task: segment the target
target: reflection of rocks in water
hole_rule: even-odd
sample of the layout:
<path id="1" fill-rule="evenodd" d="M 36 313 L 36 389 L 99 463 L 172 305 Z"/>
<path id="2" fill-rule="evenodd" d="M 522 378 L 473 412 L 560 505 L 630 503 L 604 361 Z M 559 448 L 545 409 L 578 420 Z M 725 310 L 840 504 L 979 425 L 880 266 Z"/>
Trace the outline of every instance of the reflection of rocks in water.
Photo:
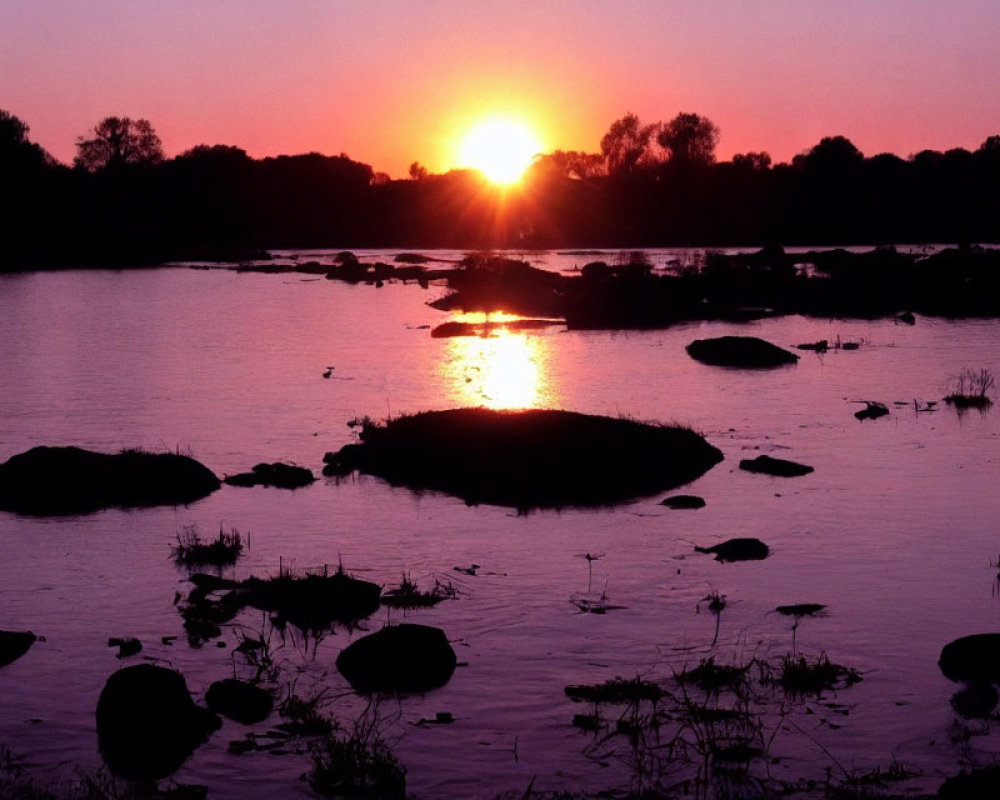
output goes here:
<path id="1" fill-rule="evenodd" d="M 957 692 L 950 698 L 950 704 L 957 714 L 967 719 L 982 719 L 989 718 L 996 707 L 1000 698 L 996 688 L 989 683 L 979 682 L 972 682 Z"/>
<path id="2" fill-rule="evenodd" d="M 401 624 L 384 628 L 376 633 L 358 639 L 342 651 L 336 662 L 337 668 L 355 690 L 364 693 L 383 692 L 420 693 L 446 685 L 454 671 L 457 662 L 455 654 L 443 631 L 437 628 L 421 625 Z"/>
<path id="3" fill-rule="evenodd" d="M 148 663 L 122 669 L 110 676 L 101 693 L 96 710 L 97 731 L 101 753 L 112 772 L 126 779 L 145 782 L 158 780 L 176 771 L 191 754 L 221 723 L 216 714 L 193 703 L 182 674 Z"/>
<path id="4" fill-rule="evenodd" d="M 753 560 L 762 560 L 768 557 L 770 553 L 769 547 L 759 539 L 753 538 L 736 538 L 708 547 L 694 547 L 697 552 L 714 554 L 717 560 L 721 562 L 731 562 Z"/>
<path id="5" fill-rule="evenodd" d="M 0 667 L 6 666 L 24 655 L 37 640 L 36 635 L 29 631 L 6 631 L 0 630 Z"/>
<path id="6" fill-rule="evenodd" d="M 35 447 L 0 464 L 0 509 L 31 514 L 56 514 L 89 512 L 108 507 L 135 507 L 192 503 L 219 489 L 219 480 L 210 470 L 192 458 L 172 453 L 150 453 L 137 450 L 127 450 L 117 454 L 105 454 L 74 447 Z"/>
<path id="7" fill-rule="evenodd" d="M 305 633 L 320 634 L 339 624 L 351 628 L 360 620 L 372 614 L 379 607 L 381 590 L 376 584 L 356 579 L 339 570 L 332 575 L 311 575 L 297 576 L 285 574 L 265 579 L 251 577 L 241 582 L 230 581 L 203 574 L 191 575 L 194 588 L 179 606 L 190 642 L 194 647 L 221 634 L 221 625 L 229 622 L 247 606 L 271 613 L 271 622 L 280 630 L 290 623 Z"/>

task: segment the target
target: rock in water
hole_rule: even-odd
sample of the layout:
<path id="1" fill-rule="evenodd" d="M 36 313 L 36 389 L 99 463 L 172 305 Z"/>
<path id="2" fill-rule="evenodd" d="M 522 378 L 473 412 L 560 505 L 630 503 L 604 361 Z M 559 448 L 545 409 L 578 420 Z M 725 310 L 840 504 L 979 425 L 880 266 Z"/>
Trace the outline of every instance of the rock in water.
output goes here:
<path id="1" fill-rule="evenodd" d="M 754 459 L 745 459 L 740 461 L 739 466 L 742 470 L 782 477 L 793 477 L 805 475 L 814 471 L 813 467 L 788 460 L 775 458 L 765 455 L 761 455 Z"/>
<path id="2" fill-rule="evenodd" d="M 273 708 L 273 697 L 269 692 L 258 686 L 239 680 L 230 678 L 214 682 L 209 688 L 205 696 L 206 704 L 214 711 L 243 724 L 252 724 L 267 719 Z"/>
<path id="3" fill-rule="evenodd" d="M 224 482 L 229 485 L 245 487 L 261 486 L 291 489 L 300 488 L 309 485 L 315 481 L 315 477 L 309 469 L 279 462 L 272 463 L 260 463 L 254 466 L 251 472 L 237 474 L 225 477 Z"/>
<path id="4" fill-rule="evenodd" d="M 357 640 L 343 650 L 337 659 L 336 666 L 356 691 L 364 693 L 382 692 L 420 693 L 441 687 L 449 680 L 456 666 L 456 656 L 443 631 L 433 627 L 411 624 L 401 624 L 388 627 Z"/>
<path id="5" fill-rule="evenodd" d="M 216 714 L 193 703 L 182 674 L 150 663 L 125 668 L 110 676 L 101 693 L 96 710 L 97 731 L 100 750 L 107 765 L 118 776 L 133 781 L 155 781 L 174 773 L 199 745 L 206 741 L 210 733 L 220 727 L 221 721 Z"/>
<path id="6" fill-rule="evenodd" d="M 757 538 L 734 538 L 710 547 L 694 547 L 697 552 L 714 554 L 717 560 L 721 562 L 731 562 L 753 560 L 762 560 L 768 557 L 770 553 L 768 546 Z"/>
<path id="7" fill-rule="evenodd" d="M 38 638 L 30 631 L 0 631 L 0 667 L 4 667 L 24 655 Z"/>
<path id="8" fill-rule="evenodd" d="M 204 497 L 220 487 L 219 479 L 202 464 L 189 457 L 171 453 L 149 453 L 130 449 L 117 454 L 98 453 L 75 447 L 49 447 L 41 446 L 14 456 L 0 466 L 0 509 L 29 514 L 53 514 L 84 513 L 108 507 L 135 507 L 191 503 Z"/>
<path id="9" fill-rule="evenodd" d="M 951 642 L 942 649 L 939 660 L 940 669 L 947 678 L 954 681 L 982 681 L 992 683 L 1000 683 L 1000 633 L 986 633 L 962 637 Z"/>
<path id="10" fill-rule="evenodd" d="M 754 337 L 725 336 L 711 339 L 696 340 L 687 345 L 686 350 L 691 357 L 699 362 L 713 366 L 720 366 L 750 368 L 771 368 L 797 363 L 799 356 L 764 340 Z"/>

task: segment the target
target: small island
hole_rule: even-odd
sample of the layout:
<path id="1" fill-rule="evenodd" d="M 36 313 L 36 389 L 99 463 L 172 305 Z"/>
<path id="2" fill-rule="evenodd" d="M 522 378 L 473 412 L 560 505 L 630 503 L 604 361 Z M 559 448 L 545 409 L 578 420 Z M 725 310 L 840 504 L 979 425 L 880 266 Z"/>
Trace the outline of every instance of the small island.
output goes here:
<path id="1" fill-rule="evenodd" d="M 358 470 L 416 490 L 433 489 L 457 495 L 470 504 L 489 503 L 523 509 L 610 505 L 650 495 L 691 482 L 723 459 L 722 453 L 691 429 L 556 410 L 495 411 L 484 408 L 463 408 L 401 416 L 380 425 L 364 419 L 359 442 L 325 456 L 328 476 Z"/>

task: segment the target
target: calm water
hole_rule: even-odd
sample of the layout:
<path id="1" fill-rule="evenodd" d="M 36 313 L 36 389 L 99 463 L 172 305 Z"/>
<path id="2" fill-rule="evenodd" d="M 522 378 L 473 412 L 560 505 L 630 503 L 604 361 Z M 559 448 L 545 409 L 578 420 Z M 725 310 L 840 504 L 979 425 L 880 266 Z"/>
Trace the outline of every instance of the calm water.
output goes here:
<path id="1" fill-rule="evenodd" d="M 1000 548 L 1000 413 L 915 412 L 913 402 L 937 401 L 964 366 L 1000 370 L 1000 322 L 921 319 L 912 327 L 881 321 L 786 318 L 749 324 L 702 323 L 649 332 L 568 332 L 561 328 L 489 338 L 432 339 L 426 327 L 446 318 L 424 304 L 444 290 L 391 284 L 378 290 L 300 276 L 240 274 L 224 270 L 163 269 L 128 272 L 68 272 L 0 277 L 0 461 L 37 444 L 73 444 L 107 451 L 136 446 L 188 452 L 220 474 L 245 470 L 261 460 L 289 460 L 319 471 L 323 454 L 353 440 L 350 419 L 465 405 L 541 406 L 690 424 L 725 452 L 725 461 L 684 490 L 707 498 L 698 512 L 668 511 L 654 497 L 612 509 L 517 514 L 429 493 L 419 496 L 371 478 L 320 482 L 296 492 L 228 487 L 191 506 L 47 519 L 0 514 L 0 629 L 31 629 L 47 639 L 0 673 L 0 743 L 11 744 L 44 774 L 99 765 L 93 713 L 103 682 L 118 666 L 108 636 L 138 636 L 147 656 L 180 668 L 196 696 L 234 669 L 235 630 L 224 633 L 225 647 L 188 648 L 173 600 L 187 585 L 169 557 L 177 533 L 192 523 L 210 535 L 222 524 L 250 534 L 250 547 L 234 576 L 273 574 L 281 563 L 305 570 L 341 560 L 351 573 L 390 587 L 407 571 L 421 584 L 452 580 L 461 596 L 406 618 L 444 628 L 464 664 L 444 689 L 383 706 L 386 734 L 408 771 L 408 790 L 422 798 L 488 798 L 509 789 L 583 789 L 628 786 L 629 769 L 613 757 L 602 765 L 584 753 L 592 738 L 569 724 L 581 707 L 564 697 L 564 685 L 638 674 L 659 680 L 711 653 L 721 660 L 787 652 L 791 636 L 788 620 L 770 612 L 781 603 L 824 602 L 830 615 L 802 622 L 799 649 L 862 670 L 864 682 L 836 694 L 847 715 L 814 700 L 790 714 L 772 744 L 777 779 L 822 778 L 826 767 L 867 768 L 897 759 L 925 774 L 912 785 L 933 789 L 964 760 L 985 764 L 1000 741 L 998 733 L 952 744 L 951 685 L 935 665 L 942 645 L 960 635 L 997 629 L 1000 601 L 991 595 Z M 178 781 L 210 784 L 212 798 L 307 796 L 305 756 L 229 755 L 226 745 L 248 729 L 228 721 L 174 776 Z M 683 350 L 692 339 L 733 333 L 760 336 L 784 346 L 823 338 L 862 341 L 859 351 L 804 354 L 796 368 L 756 373 L 699 366 Z M 276 651 L 285 679 L 302 692 L 330 686 L 333 711 L 346 720 L 361 710 L 333 663 L 352 635 L 338 631 L 307 653 L 292 641 Z M 737 535 L 761 537 L 774 551 L 765 562 L 722 565 L 692 550 Z M 762 451 L 812 464 L 813 475 L 785 480 L 738 471 L 738 460 Z M 579 614 L 570 599 L 588 591 L 586 552 L 594 554 L 592 590 L 625 607 L 602 615 Z M 713 617 L 695 607 L 713 588 L 728 597 L 715 647 Z M 853 416 L 863 398 L 890 404 L 891 416 L 861 424 Z M 547 267 L 566 270 L 590 258 L 535 255 Z M 453 725 L 421 727 L 412 724 L 441 710 L 455 714 Z M 260 613 L 246 614 L 240 622 L 259 631 Z M 453 568 L 481 564 L 475 577 Z"/>

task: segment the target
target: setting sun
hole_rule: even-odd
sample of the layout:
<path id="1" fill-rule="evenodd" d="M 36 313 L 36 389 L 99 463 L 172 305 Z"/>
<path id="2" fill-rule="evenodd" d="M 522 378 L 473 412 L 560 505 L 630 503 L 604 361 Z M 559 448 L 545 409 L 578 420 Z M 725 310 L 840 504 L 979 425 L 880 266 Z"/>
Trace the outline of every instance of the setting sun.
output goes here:
<path id="1" fill-rule="evenodd" d="M 539 141 L 525 125 L 515 121 L 494 119 L 480 123 L 467 134 L 461 145 L 460 160 L 462 166 L 478 169 L 491 181 L 503 184 L 515 183 L 531 163 L 532 159 L 542 150 Z"/>

